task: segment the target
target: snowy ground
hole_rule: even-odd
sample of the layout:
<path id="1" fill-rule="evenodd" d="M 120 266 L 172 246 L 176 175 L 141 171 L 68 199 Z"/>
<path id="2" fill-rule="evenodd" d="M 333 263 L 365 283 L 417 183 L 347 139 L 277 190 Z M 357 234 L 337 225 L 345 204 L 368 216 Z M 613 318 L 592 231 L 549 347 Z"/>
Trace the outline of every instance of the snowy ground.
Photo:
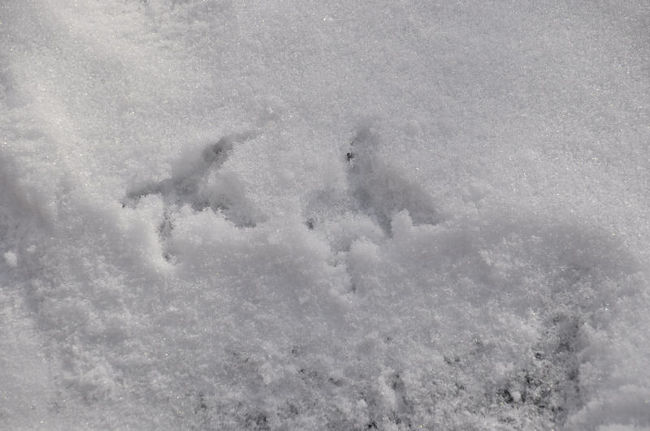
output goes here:
<path id="1" fill-rule="evenodd" d="M 599 430 L 650 430 L 650 5 L 646 0 L 550 1 L 284 0 L 1 0 L 0 11 L 0 430 Z"/>

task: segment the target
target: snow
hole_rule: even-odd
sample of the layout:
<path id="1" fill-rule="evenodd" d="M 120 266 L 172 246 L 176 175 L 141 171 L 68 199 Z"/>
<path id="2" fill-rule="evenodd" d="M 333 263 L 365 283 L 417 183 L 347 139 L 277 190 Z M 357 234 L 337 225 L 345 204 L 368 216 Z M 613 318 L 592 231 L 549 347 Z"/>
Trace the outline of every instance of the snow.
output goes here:
<path id="1" fill-rule="evenodd" d="M 7 265 L 14 268 L 17 266 L 17 261 L 18 263 L 17 257 L 15 253 L 11 251 L 6 251 L 3 256 Z"/>
<path id="2" fill-rule="evenodd" d="M 202 0 L 9 0 L 0 5 L 0 334 L 0 429 L 276 430 L 541 429 L 639 430 L 650 429 L 650 313 L 650 98 L 648 29 L 650 10 L 645 1 L 557 2 L 278 1 Z"/>

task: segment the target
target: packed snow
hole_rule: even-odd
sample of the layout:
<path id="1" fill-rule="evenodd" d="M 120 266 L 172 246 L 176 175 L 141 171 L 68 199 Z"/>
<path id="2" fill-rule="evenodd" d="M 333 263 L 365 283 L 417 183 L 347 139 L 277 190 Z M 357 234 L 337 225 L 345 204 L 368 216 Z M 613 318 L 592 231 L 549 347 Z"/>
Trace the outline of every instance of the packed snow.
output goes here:
<path id="1" fill-rule="evenodd" d="M 559 1 L 274 0 L 2 0 L 0 12 L 0 430 L 588 430 L 650 430 L 650 4 L 645 0 Z"/>

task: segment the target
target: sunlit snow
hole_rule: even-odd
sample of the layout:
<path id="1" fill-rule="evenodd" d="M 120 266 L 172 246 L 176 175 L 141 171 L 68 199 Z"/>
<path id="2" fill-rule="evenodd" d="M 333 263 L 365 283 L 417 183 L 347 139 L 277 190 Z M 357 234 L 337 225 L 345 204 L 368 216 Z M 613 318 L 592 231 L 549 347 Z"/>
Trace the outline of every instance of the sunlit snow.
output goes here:
<path id="1" fill-rule="evenodd" d="M 590 430 L 650 430 L 650 5 L 646 0 L 560 1 L 272 0 L 2 0 L 0 14 L 0 430 Z"/>

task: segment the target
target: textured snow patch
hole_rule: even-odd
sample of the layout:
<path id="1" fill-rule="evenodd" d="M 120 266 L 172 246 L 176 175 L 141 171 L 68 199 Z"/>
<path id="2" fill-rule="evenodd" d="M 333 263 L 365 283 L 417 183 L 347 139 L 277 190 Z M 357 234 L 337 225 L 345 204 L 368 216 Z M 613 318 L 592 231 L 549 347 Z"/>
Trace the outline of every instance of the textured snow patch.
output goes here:
<path id="1" fill-rule="evenodd" d="M 15 252 L 12 251 L 8 251 L 3 254 L 3 256 L 6 264 L 11 267 L 15 268 L 18 264 L 18 258 Z"/>

